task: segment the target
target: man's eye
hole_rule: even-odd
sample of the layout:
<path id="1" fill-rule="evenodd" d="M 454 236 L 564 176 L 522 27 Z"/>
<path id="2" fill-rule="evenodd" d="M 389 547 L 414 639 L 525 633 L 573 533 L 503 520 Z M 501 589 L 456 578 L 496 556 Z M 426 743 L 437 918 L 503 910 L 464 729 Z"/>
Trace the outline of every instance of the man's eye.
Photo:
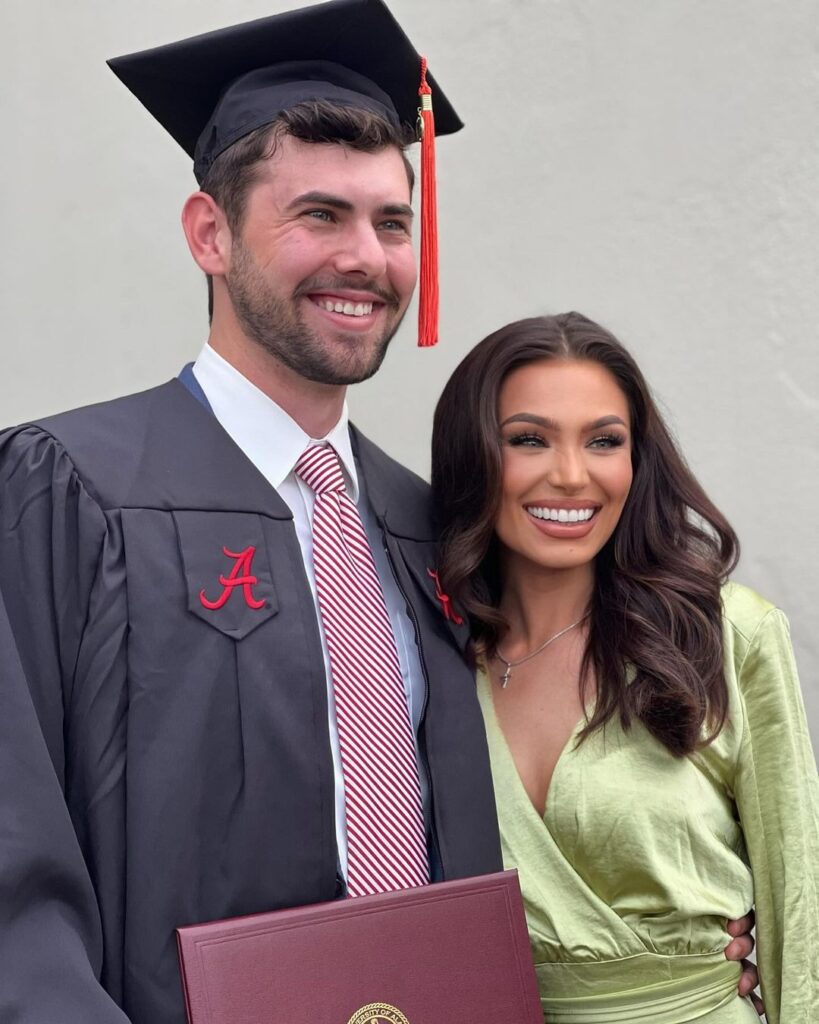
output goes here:
<path id="1" fill-rule="evenodd" d="M 314 210 L 308 210 L 304 212 L 306 216 L 312 219 L 323 221 L 330 222 L 334 219 L 334 215 L 330 211 L 323 209 L 316 209 Z"/>
<path id="2" fill-rule="evenodd" d="M 391 232 L 408 233 L 409 231 L 409 227 L 405 222 L 397 220 L 387 220 L 380 223 L 380 229 Z"/>

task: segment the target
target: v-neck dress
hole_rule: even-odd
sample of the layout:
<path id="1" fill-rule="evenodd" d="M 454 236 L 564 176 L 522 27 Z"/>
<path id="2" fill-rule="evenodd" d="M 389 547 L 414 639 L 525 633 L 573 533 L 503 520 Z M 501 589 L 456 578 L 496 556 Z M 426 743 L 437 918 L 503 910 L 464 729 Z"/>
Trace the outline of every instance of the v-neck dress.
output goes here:
<path id="1" fill-rule="evenodd" d="M 675 758 L 638 723 L 627 731 L 613 723 L 578 745 L 572 737 L 554 768 L 543 818 L 533 806 L 523 786 L 495 714 L 491 686 L 486 673 L 478 673 L 478 691 L 487 730 L 505 865 L 518 868 L 545 1019 L 549 1024 L 679 1024 L 695 1020 L 707 1024 L 753 1024 L 759 1020 L 750 1003 L 736 995 L 740 965 L 725 960 L 726 924 L 756 906 L 759 964 L 769 1024 L 816 1024 L 819 1006 L 819 786 L 785 617 L 749 589 L 730 583 L 723 589 L 725 666 L 730 696 L 730 718 L 714 743 L 687 758 Z"/>

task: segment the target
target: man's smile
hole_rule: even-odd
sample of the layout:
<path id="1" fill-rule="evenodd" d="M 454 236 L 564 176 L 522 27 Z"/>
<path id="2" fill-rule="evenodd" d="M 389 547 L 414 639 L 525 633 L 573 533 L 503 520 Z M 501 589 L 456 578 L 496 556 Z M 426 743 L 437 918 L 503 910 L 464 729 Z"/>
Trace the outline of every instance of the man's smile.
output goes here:
<path id="1" fill-rule="evenodd" d="M 367 315 L 373 312 L 373 303 L 371 302 L 353 304 L 350 300 L 342 302 L 338 299 L 317 298 L 312 300 L 329 312 L 342 313 L 349 316 L 362 316 Z"/>
<path id="2" fill-rule="evenodd" d="M 328 321 L 349 331 L 367 331 L 379 323 L 388 306 L 370 293 L 362 292 L 352 292 L 345 290 L 337 292 L 308 293 L 305 297 L 311 308 L 316 309 L 320 318 Z"/>
<path id="3" fill-rule="evenodd" d="M 339 314 L 347 318 L 366 318 L 380 311 L 387 303 L 378 295 L 369 290 L 335 289 L 310 292 L 306 295 L 312 303 L 328 313 Z"/>

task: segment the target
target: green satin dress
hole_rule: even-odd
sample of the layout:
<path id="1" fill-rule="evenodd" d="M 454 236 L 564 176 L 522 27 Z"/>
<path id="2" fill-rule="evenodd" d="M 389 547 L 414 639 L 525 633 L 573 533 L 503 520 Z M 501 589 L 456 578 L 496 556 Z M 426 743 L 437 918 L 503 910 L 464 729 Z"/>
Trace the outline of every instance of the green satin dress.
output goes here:
<path id="1" fill-rule="evenodd" d="M 550 1024 L 675 1024 L 695 1020 L 705 1024 L 759 1024 L 752 1006 L 735 994 L 740 966 L 725 960 L 726 920 L 741 917 L 755 904 L 757 924 L 757 954 L 769 1024 L 818 1024 L 819 1006 L 819 786 L 786 621 L 783 614 L 747 588 L 729 583 L 723 590 L 726 676 L 730 693 L 730 719 L 713 744 L 686 758 L 676 759 L 639 724 L 627 732 L 612 724 L 577 746 L 570 738 L 555 768 L 542 819 L 527 796 L 495 716 L 489 679 L 480 672 L 478 690 L 487 728 L 505 863 L 519 871 L 545 1020 Z"/>

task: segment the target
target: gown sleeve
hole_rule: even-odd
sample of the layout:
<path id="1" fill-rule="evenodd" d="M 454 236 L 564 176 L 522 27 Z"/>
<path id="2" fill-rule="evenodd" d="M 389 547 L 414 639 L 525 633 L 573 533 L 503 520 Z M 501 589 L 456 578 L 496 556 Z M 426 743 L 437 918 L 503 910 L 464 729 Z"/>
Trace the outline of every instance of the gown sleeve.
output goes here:
<path id="1" fill-rule="evenodd" d="M 814 1024 L 819 997 L 819 785 L 786 617 L 774 608 L 767 613 L 756 630 L 740 668 L 738 682 L 745 717 L 735 795 L 754 879 L 757 934 L 757 955 L 768 1024 Z"/>
<path id="2" fill-rule="evenodd" d="M 127 1024 L 127 1019 L 102 986 L 102 928 L 96 897 L 67 799 L 65 743 L 76 668 L 83 658 L 83 636 L 105 534 L 105 516 L 83 487 L 63 449 L 48 435 L 33 427 L 0 435 L 0 1019 L 25 1024 L 59 1021 L 63 1024 Z"/>

